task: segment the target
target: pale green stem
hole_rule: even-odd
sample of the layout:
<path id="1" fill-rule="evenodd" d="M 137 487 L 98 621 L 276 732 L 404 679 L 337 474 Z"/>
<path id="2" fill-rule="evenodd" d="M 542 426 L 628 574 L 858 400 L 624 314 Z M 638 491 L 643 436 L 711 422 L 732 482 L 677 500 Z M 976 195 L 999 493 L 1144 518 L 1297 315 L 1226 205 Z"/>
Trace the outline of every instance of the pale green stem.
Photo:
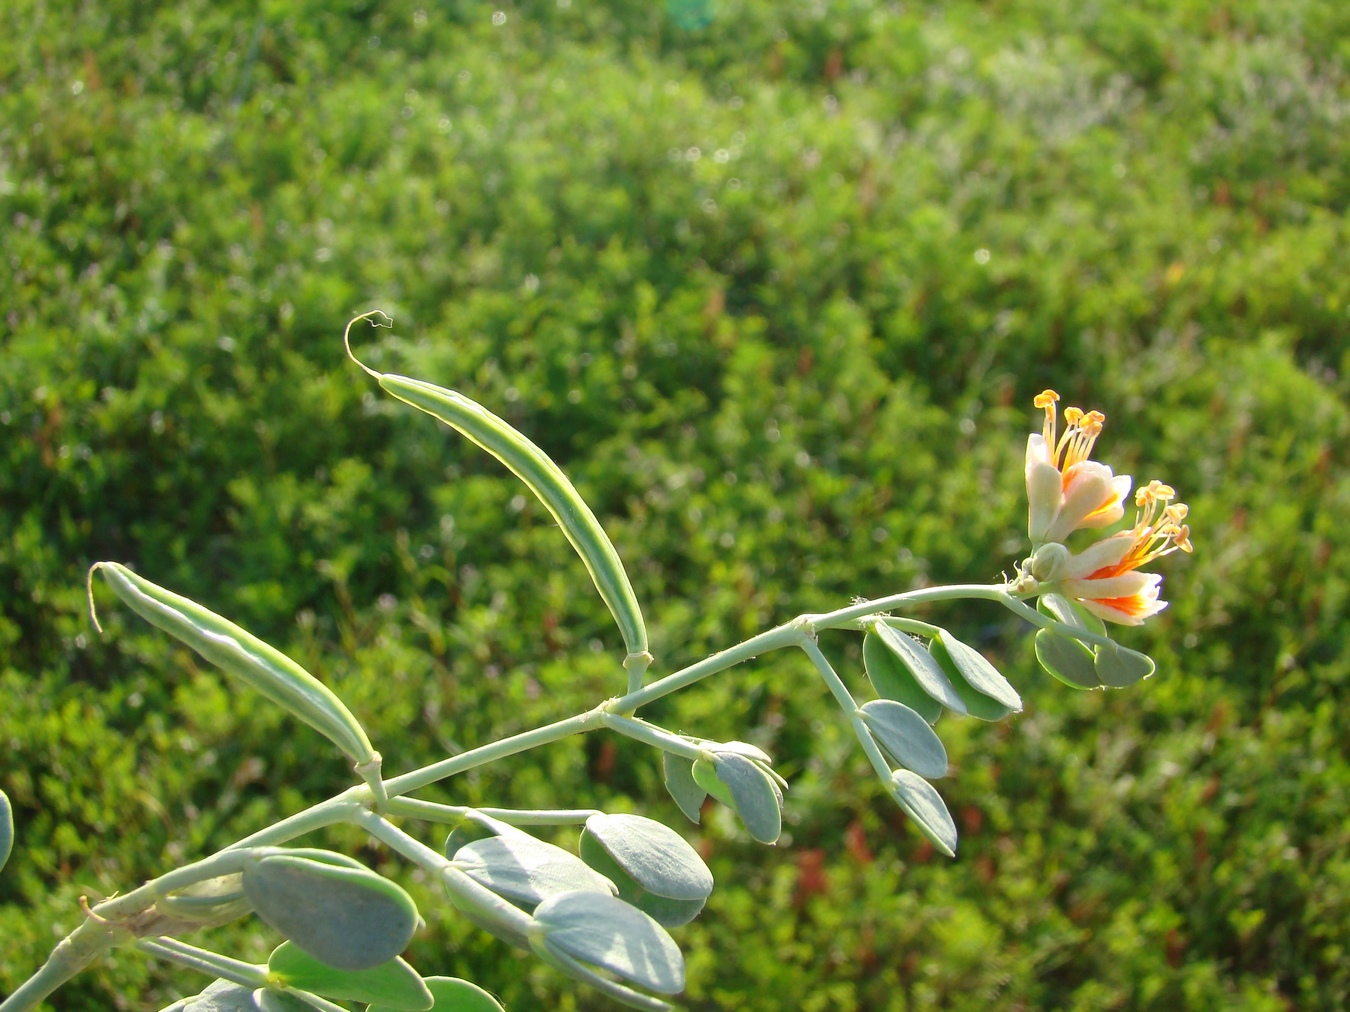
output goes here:
<path id="1" fill-rule="evenodd" d="M 803 643 L 802 649 L 813 662 L 834 697 L 846 714 L 863 750 L 884 782 L 889 782 L 893 770 L 876 744 L 874 738 L 859 714 L 858 706 L 833 667 L 814 641 Z"/>
<path id="2" fill-rule="evenodd" d="M 125 894 L 96 904 L 83 922 L 58 944 L 42 967 L 0 1005 L 0 1012 L 26 1012 L 106 951 L 133 938 L 134 934 L 120 923 L 152 907 L 157 900 L 174 891 L 204 880 L 240 870 L 251 848 L 264 844 L 280 843 L 318 828 L 350 820 L 352 810 L 361 808 L 348 798 L 348 792 L 281 821 L 209 857 L 165 874 Z"/>
<path id="3" fill-rule="evenodd" d="M 240 985 L 255 988 L 264 987 L 267 982 L 267 969 L 265 965 L 255 965 L 185 943 L 168 937 L 140 939 L 134 946 L 144 952 Z"/>
<path id="4" fill-rule="evenodd" d="M 428 847 L 373 812 L 367 812 L 354 820 L 373 837 L 383 842 L 416 864 L 439 875 L 457 906 L 465 905 L 482 916 L 495 920 L 508 929 L 527 937 L 535 920 L 522 910 L 509 903 L 468 876 L 442 854 Z"/>
<path id="5" fill-rule="evenodd" d="M 883 616 L 857 620 L 860 628 L 865 630 L 873 624 L 880 623 L 907 632 L 920 634 L 931 638 L 936 636 L 942 631 L 941 627 L 914 619 L 892 616 Z"/>
<path id="6" fill-rule="evenodd" d="M 605 726 L 622 734 L 660 749 L 695 761 L 703 755 L 703 749 L 687 739 L 644 721 L 605 711 L 602 716 Z"/>
<path id="7" fill-rule="evenodd" d="M 58 943 L 42 966 L 4 1001 L 0 1003 L 0 1012 L 25 1012 L 36 1007 L 42 1000 L 108 950 L 133 938 L 127 929 L 115 923 L 107 923 L 87 917 L 78 927 Z"/>
<path id="8" fill-rule="evenodd" d="M 350 1009 L 328 1000 L 314 993 L 293 988 L 287 988 L 286 993 L 294 994 L 313 1007 L 323 1012 L 350 1012 Z"/>
<path id="9" fill-rule="evenodd" d="M 468 751 L 422 768 L 385 781 L 385 788 L 390 798 L 415 791 L 445 778 L 494 761 L 601 726 L 599 710 L 589 710 L 581 714 Z"/>
<path id="10" fill-rule="evenodd" d="M 999 602 L 1032 624 L 1070 637 L 1085 642 L 1100 646 L 1110 646 L 1115 644 L 1109 637 L 1056 620 L 1027 605 L 1021 600 L 1010 596 Z"/>
<path id="11" fill-rule="evenodd" d="M 368 788 L 356 787 L 257 832 L 231 845 L 227 850 L 268 846 L 284 843 L 318 829 L 352 821 L 354 814 L 364 810 L 361 799 L 369 797 Z"/>
<path id="12" fill-rule="evenodd" d="M 797 644 L 803 636 L 801 628 L 794 622 L 774 628 L 732 647 L 714 654 L 698 662 L 606 704 L 605 709 L 612 713 L 627 714 L 644 705 L 705 678 L 765 652 Z"/>
<path id="13" fill-rule="evenodd" d="M 900 606 L 959 599 L 981 599 L 1004 603 L 1014 600 L 1007 592 L 1004 584 L 994 585 L 958 585 L 929 588 L 906 592 L 870 601 L 866 601 L 828 613 L 804 616 L 802 620 L 804 625 L 812 631 L 828 628 L 852 628 L 853 620 L 886 611 Z"/>
<path id="14" fill-rule="evenodd" d="M 627 685 L 627 691 L 631 693 L 639 689 L 642 685 L 646 671 L 653 659 L 652 655 L 645 651 L 628 654 L 623 663 L 628 676 Z"/>
<path id="15" fill-rule="evenodd" d="M 602 814 L 599 810 L 591 809 L 561 810 L 522 810 L 491 808 L 477 808 L 442 804 L 404 797 L 390 799 L 386 809 L 387 814 L 413 818 L 432 823 L 454 825 L 476 814 L 514 826 L 539 825 L 561 825 L 582 824 L 593 815 Z"/>
<path id="16" fill-rule="evenodd" d="M 382 782 L 391 807 L 397 797 L 478 766 L 606 725 L 604 714 L 628 715 L 640 707 L 765 652 L 799 645 L 810 655 L 838 700 L 852 712 L 851 698 L 831 668 L 811 639 L 818 630 L 834 628 L 857 628 L 857 620 L 902 606 L 958 599 L 980 599 L 998 602 L 1036 625 L 1098 645 L 1110 642 L 1107 638 L 1051 620 L 1013 597 L 1003 585 L 959 585 L 910 591 L 820 614 L 804 615 L 586 712 L 474 749 Z M 107 949 L 128 939 L 127 930 L 101 920 L 128 916 L 146 909 L 164 893 L 221 873 L 226 853 L 281 843 L 318 828 L 342 822 L 358 822 L 379 837 L 366 816 L 374 818 L 389 831 L 411 839 L 364 808 L 363 802 L 377 802 L 381 785 L 354 788 L 239 841 L 220 854 L 175 871 L 93 909 L 100 919 L 88 919 L 56 947 L 43 967 L 0 1005 L 0 1012 L 26 1012 Z M 479 903 L 496 897 L 451 866 L 444 873 L 452 892 L 483 893 Z M 879 772 L 887 766 L 868 733 L 859 733 L 860 742 Z M 638 664 L 628 666 L 631 687 Z M 529 917 L 507 904 L 514 911 L 529 924 Z M 855 730 L 861 722 L 854 714 Z"/>

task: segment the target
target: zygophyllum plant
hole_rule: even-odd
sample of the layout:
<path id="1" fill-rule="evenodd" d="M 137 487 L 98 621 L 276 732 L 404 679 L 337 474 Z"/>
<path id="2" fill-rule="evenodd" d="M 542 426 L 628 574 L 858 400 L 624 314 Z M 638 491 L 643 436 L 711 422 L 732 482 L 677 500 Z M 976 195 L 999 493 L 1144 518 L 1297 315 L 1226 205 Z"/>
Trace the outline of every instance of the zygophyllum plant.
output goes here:
<path id="1" fill-rule="evenodd" d="M 1046 390 L 1035 401 L 1046 412 L 1043 430 L 1029 438 L 1026 465 L 1031 551 L 1007 584 L 930 587 L 802 616 L 650 682 L 645 675 L 653 660 L 641 610 L 616 549 L 568 479 L 540 448 L 487 409 L 456 391 L 361 366 L 386 392 L 451 425 L 511 469 L 548 508 L 582 559 L 625 641 L 626 690 L 581 713 L 388 778 L 360 721 L 336 695 L 292 660 L 231 622 L 112 561 L 97 563 L 90 572 L 90 610 L 95 572 L 130 609 L 323 734 L 348 758 L 358 784 L 220 850 L 93 906 L 37 972 L 0 1005 L 0 1012 L 32 1009 L 73 975 L 114 947 L 126 947 L 203 972 L 205 989 L 168 1007 L 176 1012 L 302 1012 L 309 1010 L 487 1012 L 501 1008 L 490 994 L 467 980 L 421 974 L 400 957 L 420 924 L 419 911 L 404 889 L 347 856 L 312 845 L 314 834 L 337 823 L 355 825 L 440 881 L 450 903 L 475 925 L 631 1007 L 658 1010 L 685 986 L 684 958 L 669 932 L 698 916 L 714 884 L 697 852 L 676 831 L 644 817 L 577 810 L 474 809 L 420 800 L 417 792 L 487 763 L 573 735 L 604 729 L 643 741 L 662 752 L 665 785 L 682 812 L 696 824 L 708 795 L 733 809 L 752 838 L 770 846 L 779 838 L 786 783 L 762 750 L 740 741 L 720 742 L 658 726 L 637 715 L 645 705 L 770 650 L 798 648 L 816 669 L 891 796 L 943 855 L 955 855 L 957 829 L 932 781 L 948 773 L 947 752 L 932 727 L 944 710 L 992 721 L 1022 709 L 1019 693 L 982 655 L 944 629 L 897 613 L 920 603 L 969 599 L 1000 604 L 1036 627 L 1036 656 L 1055 677 L 1080 688 L 1124 687 L 1153 673 L 1152 660 L 1113 641 L 1105 624 L 1137 625 L 1163 608 L 1158 577 L 1140 571 L 1163 554 L 1191 548 L 1183 507 L 1167 486 L 1153 481 L 1136 491 L 1133 526 L 1090 541 L 1124 517 L 1132 480 L 1089 458 L 1104 416 L 1068 407 L 1058 434 L 1057 394 Z M 281 937 L 265 964 L 254 964 L 182 939 L 250 914 L 259 917 Z M 821 632 L 862 633 L 865 668 L 878 698 L 860 703 L 848 690 L 819 642 Z M 575 853 L 534 837 L 529 827 L 579 826 Z M 0 793 L 0 866 L 15 836 L 8 801 Z M 357 317 L 385 327 L 393 323 L 378 312 Z"/>

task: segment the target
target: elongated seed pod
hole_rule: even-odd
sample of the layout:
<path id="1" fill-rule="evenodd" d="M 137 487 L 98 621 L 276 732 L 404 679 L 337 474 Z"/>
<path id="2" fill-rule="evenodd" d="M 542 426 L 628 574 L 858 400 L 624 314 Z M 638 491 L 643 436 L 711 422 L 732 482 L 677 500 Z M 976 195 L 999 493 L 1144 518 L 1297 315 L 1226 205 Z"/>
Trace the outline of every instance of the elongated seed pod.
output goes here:
<path id="1" fill-rule="evenodd" d="M 101 562 L 94 565 L 115 593 L 142 618 L 172 635 L 235 678 L 246 683 L 330 739 L 358 765 L 373 763 L 378 757 L 361 725 L 332 691 L 293 660 L 236 625 L 192 601 L 149 582 L 116 562 Z"/>
<path id="2" fill-rule="evenodd" d="M 642 613 L 619 555 L 595 516 L 565 474 L 540 447 L 495 414 L 462 394 L 420 380 L 370 371 L 391 395 L 442 420 L 502 462 L 544 503 L 582 559 L 617 623 L 631 657 L 646 656 L 649 645 Z"/>

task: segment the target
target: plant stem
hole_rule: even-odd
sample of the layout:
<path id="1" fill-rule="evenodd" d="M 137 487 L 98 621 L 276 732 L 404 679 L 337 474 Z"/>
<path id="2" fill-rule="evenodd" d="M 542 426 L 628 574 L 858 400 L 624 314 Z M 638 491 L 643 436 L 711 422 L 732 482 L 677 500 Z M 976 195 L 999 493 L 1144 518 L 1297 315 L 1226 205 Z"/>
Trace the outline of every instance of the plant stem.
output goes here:
<path id="1" fill-rule="evenodd" d="M 803 616 L 803 624 L 812 631 L 829 628 L 852 628 L 853 620 L 887 611 L 900 606 L 959 599 L 979 599 L 1005 603 L 1013 600 L 1002 584 L 992 585 L 957 585 L 929 588 L 901 593 L 870 601 L 866 601 L 824 614 Z"/>
<path id="2" fill-rule="evenodd" d="M 1073 625 L 1064 623 L 1044 614 L 1013 597 L 1009 596 L 1004 600 L 999 601 L 1007 608 L 1034 625 L 1089 643 L 1100 646 L 1110 646 L 1115 642 L 1108 637 Z"/>
<path id="3" fill-rule="evenodd" d="M 687 739 L 644 721 L 610 712 L 605 712 L 602 716 L 605 726 L 626 736 L 691 760 L 697 760 L 703 753 L 703 749 Z"/>
<path id="4" fill-rule="evenodd" d="M 418 865 L 439 875 L 456 906 L 502 928 L 505 932 L 527 938 L 535 922 L 531 916 L 490 891 L 468 876 L 442 854 L 428 847 L 373 812 L 366 812 L 354 820 L 366 831 Z"/>
<path id="5" fill-rule="evenodd" d="M 890 765 L 880 751 L 870 731 L 860 716 L 857 704 L 828 660 L 814 641 L 809 641 L 801 647 L 815 665 L 833 695 L 847 716 L 858 740 L 869 760 L 884 782 L 889 782 L 892 771 Z"/>
<path id="6" fill-rule="evenodd" d="M 391 799 L 385 810 L 387 814 L 414 818 L 431 823 L 454 825 L 475 814 L 515 826 L 536 825 L 567 825 L 584 823 L 589 817 L 602 813 L 594 809 L 544 810 L 521 810 L 490 808 L 476 808 L 448 805 L 404 797 Z"/>
<path id="7" fill-rule="evenodd" d="M 147 953 L 243 986 L 255 988 L 263 987 L 267 982 L 267 967 L 247 963 L 167 937 L 138 940 L 135 947 Z"/>
<path id="8" fill-rule="evenodd" d="M 876 623 L 880 623 L 907 632 L 920 634 L 931 638 L 937 636 L 941 631 L 941 627 L 914 619 L 891 616 L 883 617 L 858 620 L 859 627 L 865 629 Z"/>
<path id="9" fill-rule="evenodd" d="M 42 1000 L 109 949 L 132 938 L 131 932 L 121 925 L 86 917 L 80 925 L 57 944 L 42 967 L 0 1004 L 0 1012 L 25 1012 L 36 1007 Z"/>
<path id="10" fill-rule="evenodd" d="M 601 726 L 601 717 L 597 708 L 569 718 L 480 747 L 385 781 L 385 787 L 390 798 L 411 792 L 453 775 L 517 753 Z"/>
<path id="11" fill-rule="evenodd" d="M 618 714 L 628 714 L 646 704 L 767 651 L 797 644 L 804 634 L 795 621 L 759 634 L 735 646 L 719 652 L 611 702 L 605 709 Z"/>
<path id="12" fill-rule="evenodd" d="M 470 810 L 399 797 L 459 773 L 604 725 L 669 751 L 684 740 L 630 717 L 638 708 L 768 651 L 796 645 L 805 651 L 848 716 L 870 761 L 885 778 L 890 768 L 856 712 L 856 704 L 813 639 L 820 629 L 858 629 L 860 620 L 902 606 L 960 599 L 996 601 L 1032 623 L 1093 644 L 1108 644 L 1110 639 L 1049 619 L 1010 594 L 1004 585 L 959 585 L 910 591 L 851 605 L 831 612 L 801 616 L 583 713 L 485 745 L 387 780 L 356 787 L 261 830 L 206 859 L 168 873 L 120 897 L 98 904 L 89 918 L 58 944 L 42 967 L 0 1005 L 0 1012 L 26 1012 L 107 949 L 134 939 L 135 934 L 119 922 L 149 908 L 163 894 L 236 869 L 246 849 L 280 844 L 322 827 L 345 822 L 359 824 L 418 863 L 439 869 L 454 899 L 482 912 L 488 906 L 508 930 L 527 930 L 531 918 L 515 908 L 496 910 L 499 900 L 438 855 L 367 809 L 388 797 L 386 811 L 437 822 L 460 818 Z M 513 825 L 581 823 L 594 812 L 582 810 L 519 812 L 487 809 L 478 812 Z M 640 656 L 627 663 L 630 689 L 640 680 L 647 658 Z M 926 626 L 911 620 L 893 620 L 897 626 Z"/>

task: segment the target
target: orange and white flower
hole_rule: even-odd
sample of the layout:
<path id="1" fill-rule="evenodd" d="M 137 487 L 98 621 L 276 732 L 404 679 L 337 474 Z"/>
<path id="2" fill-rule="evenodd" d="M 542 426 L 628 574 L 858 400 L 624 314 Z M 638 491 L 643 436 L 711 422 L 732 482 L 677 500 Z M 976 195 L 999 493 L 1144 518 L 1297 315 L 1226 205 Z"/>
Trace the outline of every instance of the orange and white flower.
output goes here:
<path id="1" fill-rule="evenodd" d="M 1057 439 L 1057 393 L 1047 389 L 1035 398 L 1034 405 L 1045 410 L 1043 432 L 1029 435 L 1026 454 L 1026 480 L 1029 504 L 1029 534 L 1034 547 L 1049 542 L 1062 543 L 1074 531 L 1085 528 L 1099 529 L 1119 521 L 1124 515 L 1124 500 L 1131 490 L 1132 480 L 1128 475 L 1115 476 L 1108 466 L 1089 459 L 1093 445 L 1105 422 L 1105 416 L 1099 411 L 1084 412 L 1077 407 L 1067 407 L 1064 413 L 1066 429 Z"/>
<path id="2" fill-rule="evenodd" d="M 1140 567 L 1174 551 L 1192 552 L 1189 526 L 1183 523 L 1189 510 L 1184 504 L 1171 502 L 1175 497 L 1174 489 L 1155 480 L 1137 491 L 1135 499 L 1139 508 L 1133 529 L 1102 539 L 1078 554 L 1055 555 L 1040 589 L 1044 592 L 1057 592 L 1078 601 L 1089 611 L 1104 620 L 1127 625 L 1138 625 L 1167 606 L 1159 599 L 1161 576 L 1139 572 Z"/>

